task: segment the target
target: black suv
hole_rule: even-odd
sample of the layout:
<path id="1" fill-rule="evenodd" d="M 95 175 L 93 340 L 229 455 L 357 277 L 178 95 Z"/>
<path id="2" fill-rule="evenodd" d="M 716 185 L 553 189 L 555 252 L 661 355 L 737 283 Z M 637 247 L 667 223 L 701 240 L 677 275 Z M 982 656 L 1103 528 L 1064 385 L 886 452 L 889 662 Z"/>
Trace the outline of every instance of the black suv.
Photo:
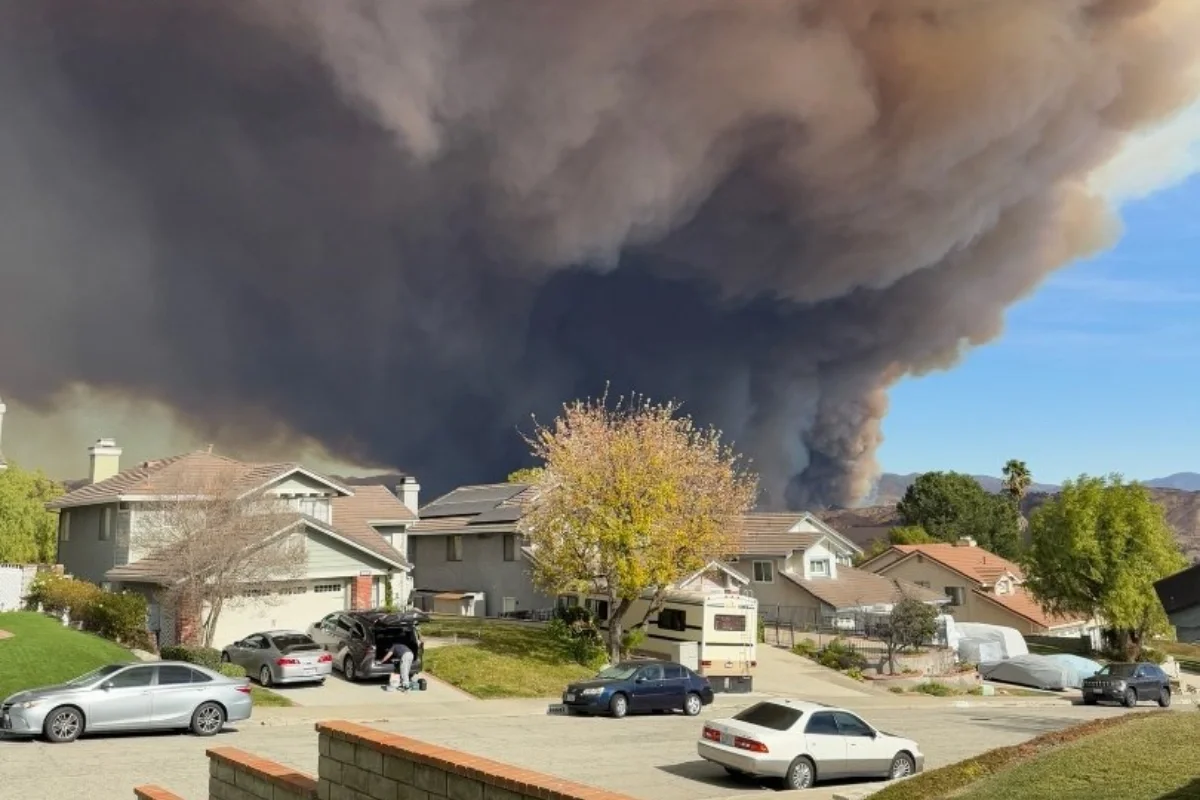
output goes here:
<path id="1" fill-rule="evenodd" d="M 1142 701 L 1155 701 L 1162 707 L 1169 707 L 1171 700 L 1170 677 L 1156 664 L 1147 663 L 1109 663 L 1094 675 L 1082 681 L 1082 697 L 1085 704 L 1092 705 L 1102 700 L 1119 702 L 1130 708 Z"/>
<path id="2" fill-rule="evenodd" d="M 333 656 L 333 668 L 342 671 L 347 680 L 352 681 L 367 677 L 377 677 L 389 674 L 395 669 L 392 662 L 380 663 L 392 645 L 398 642 L 406 644 L 415 654 L 410 675 L 414 676 L 422 670 L 424 646 L 419 631 L 419 625 L 426 617 L 418 611 L 390 612 L 383 610 L 365 610 L 332 613 L 308 628 L 307 634 Z"/>

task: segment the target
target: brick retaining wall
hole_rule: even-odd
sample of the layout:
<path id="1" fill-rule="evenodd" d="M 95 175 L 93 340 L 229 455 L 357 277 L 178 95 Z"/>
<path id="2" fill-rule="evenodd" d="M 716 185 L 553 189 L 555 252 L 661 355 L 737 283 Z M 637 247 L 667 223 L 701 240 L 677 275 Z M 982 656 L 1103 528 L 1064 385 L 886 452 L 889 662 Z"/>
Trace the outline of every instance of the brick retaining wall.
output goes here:
<path id="1" fill-rule="evenodd" d="M 214 748 L 207 751 L 210 763 L 209 800 L 633 800 L 627 796 L 568 781 L 350 722 L 333 721 L 318 723 L 319 775 L 316 779 L 290 768 L 231 747 Z M 137 800 L 183 800 L 155 785 L 135 788 Z"/>

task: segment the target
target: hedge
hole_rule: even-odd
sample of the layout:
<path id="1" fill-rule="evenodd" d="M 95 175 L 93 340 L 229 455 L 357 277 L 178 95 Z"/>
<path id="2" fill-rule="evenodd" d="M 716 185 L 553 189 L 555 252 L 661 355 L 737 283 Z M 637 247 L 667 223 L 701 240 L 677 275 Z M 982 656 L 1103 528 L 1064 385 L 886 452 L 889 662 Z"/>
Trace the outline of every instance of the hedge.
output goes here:
<path id="1" fill-rule="evenodd" d="M 130 647 L 153 649 L 152 638 L 146 628 L 148 604 L 144 595 L 130 592 L 113 593 L 105 591 L 95 584 L 53 573 L 41 573 L 32 583 L 27 600 L 28 605 L 33 608 L 39 607 L 56 615 L 66 612 L 71 620 L 79 623 L 83 629 Z"/>
<path id="2" fill-rule="evenodd" d="M 160 659 L 170 661 L 181 661 L 196 664 L 211 669 L 220 671 L 222 664 L 220 651 L 213 648 L 193 647 L 178 645 L 164 647 L 160 652 Z"/>

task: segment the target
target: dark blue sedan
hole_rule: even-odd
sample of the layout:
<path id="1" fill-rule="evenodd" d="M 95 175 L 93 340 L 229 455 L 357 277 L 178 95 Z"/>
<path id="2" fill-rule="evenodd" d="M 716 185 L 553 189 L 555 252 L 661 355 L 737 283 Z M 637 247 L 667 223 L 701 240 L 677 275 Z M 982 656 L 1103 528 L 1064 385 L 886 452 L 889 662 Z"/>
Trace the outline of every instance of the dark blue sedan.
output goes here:
<path id="1" fill-rule="evenodd" d="M 677 663 L 654 661 L 622 662 L 605 668 L 593 679 L 570 684 L 563 693 L 563 703 L 569 713 L 590 714 L 608 714 L 617 718 L 625 717 L 628 713 L 682 710 L 687 716 L 697 716 L 704 706 L 713 703 L 713 689 L 706 678 Z"/>

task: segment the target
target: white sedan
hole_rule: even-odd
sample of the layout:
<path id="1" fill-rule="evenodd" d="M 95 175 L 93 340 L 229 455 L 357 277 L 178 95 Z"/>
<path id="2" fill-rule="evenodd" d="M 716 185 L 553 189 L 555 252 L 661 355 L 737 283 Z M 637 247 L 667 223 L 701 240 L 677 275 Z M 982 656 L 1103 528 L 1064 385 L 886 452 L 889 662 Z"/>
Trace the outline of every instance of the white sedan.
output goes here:
<path id="1" fill-rule="evenodd" d="M 924 758 L 916 742 L 879 731 L 851 711 L 811 702 L 773 699 L 757 703 L 731 718 L 707 721 L 697 746 L 699 756 L 724 768 L 729 774 L 781 778 L 786 789 L 808 789 L 818 780 L 877 777 L 896 779 L 907 777 L 923 770 Z"/>

